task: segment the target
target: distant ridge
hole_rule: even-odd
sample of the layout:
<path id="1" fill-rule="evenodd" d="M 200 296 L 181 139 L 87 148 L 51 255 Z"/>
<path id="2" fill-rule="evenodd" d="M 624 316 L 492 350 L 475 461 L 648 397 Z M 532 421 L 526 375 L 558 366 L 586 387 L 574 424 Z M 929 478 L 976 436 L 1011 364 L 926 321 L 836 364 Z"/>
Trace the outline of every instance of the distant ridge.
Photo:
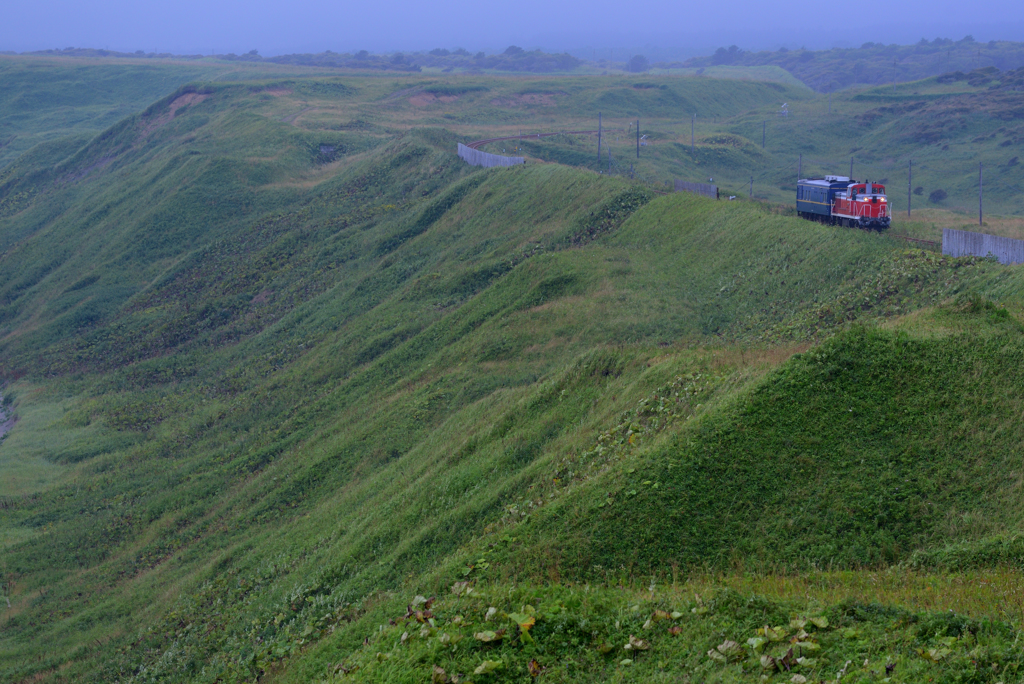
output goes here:
<path id="1" fill-rule="evenodd" d="M 969 35 L 958 41 L 942 38 L 931 41 L 924 39 L 913 45 L 886 45 L 867 41 L 859 48 L 837 48 L 817 51 L 780 49 L 776 51 L 748 52 L 734 46 L 720 48 L 709 56 L 692 58 L 684 62 L 654 65 L 664 68 L 695 68 L 725 65 L 736 66 L 780 66 L 820 93 L 858 85 L 878 85 L 888 83 L 913 81 L 959 71 L 964 72 L 991 67 L 1004 71 L 1024 68 L 1024 43 L 1009 41 L 977 42 Z"/>
<path id="2" fill-rule="evenodd" d="M 535 73 L 570 72 L 593 73 L 594 69 L 640 73 L 651 69 L 666 70 L 703 69 L 711 67 L 779 67 L 818 92 L 828 92 L 853 86 L 915 81 L 944 74 L 965 73 L 994 68 L 1006 72 L 1024 67 L 1024 42 L 1006 41 L 977 42 L 969 35 L 957 41 L 946 38 L 924 39 L 913 45 L 882 44 L 867 41 L 859 48 L 836 48 L 828 50 L 808 50 L 746 51 L 735 45 L 719 48 L 711 55 L 691 58 L 685 61 L 649 63 L 643 55 L 635 55 L 627 61 L 580 59 L 570 54 L 528 50 L 513 45 L 498 54 L 472 53 L 462 48 L 374 54 L 365 50 L 345 52 L 296 53 L 264 57 L 256 49 L 243 54 L 181 55 L 163 52 L 124 52 L 102 49 L 72 47 L 21 53 L 31 55 L 107 58 L 129 58 L 191 60 L 210 59 L 394 72 L 415 72 L 427 69 L 454 72 L 498 71 Z"/>

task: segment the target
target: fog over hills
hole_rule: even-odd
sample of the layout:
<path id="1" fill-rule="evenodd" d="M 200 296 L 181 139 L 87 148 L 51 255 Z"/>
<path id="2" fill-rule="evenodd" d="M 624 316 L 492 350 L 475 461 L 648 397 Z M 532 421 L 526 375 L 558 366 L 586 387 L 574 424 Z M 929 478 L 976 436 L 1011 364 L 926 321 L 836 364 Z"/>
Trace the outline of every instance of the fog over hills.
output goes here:
<path id="1" fill-rule="evenodd" d="M 831 11 L 824 15 L 795 0 L 767 4 L 748 0 L 731 3 L 727 12 L 714 5 L 685 5 L 659 0 L 629 6 L 612 2 L 584 3 L 576 1 L 556 4 L 525 0 L 506 11 L 464 0 L 436 5 L 396 0 L 359 4 L 341 4 L 315 0 L 298 5 L 263 0 L 204 3 L 197 0 L 159 4 L 111 0 L 89 3 L 48 0 L 36 3 L 12 3 L 0 30 L 0 50 L 24 51 L 82 46 L 119 50 L 209 54 L 258 50 L 265 55 L 324 51 L 407 51 L 462 47 L 475 52 L 500 50 L 511 44 L 551 51 L 617 50 L 659 52 L 656 58 L 675 59 L 701 54 L 723 45 L 736 44 L 751 50 L 806 47 L 810 49 L 857 46 L 864 42 L 905 43 L 940 36 L 958 39 L 969 32 L 979 41 L 1024 39 L 1024 23 L 1017 3 L 1007 0 L 989 0 L 979 3 L 926 3 L 921 0 L 850 12 L 847 17 Z"/>

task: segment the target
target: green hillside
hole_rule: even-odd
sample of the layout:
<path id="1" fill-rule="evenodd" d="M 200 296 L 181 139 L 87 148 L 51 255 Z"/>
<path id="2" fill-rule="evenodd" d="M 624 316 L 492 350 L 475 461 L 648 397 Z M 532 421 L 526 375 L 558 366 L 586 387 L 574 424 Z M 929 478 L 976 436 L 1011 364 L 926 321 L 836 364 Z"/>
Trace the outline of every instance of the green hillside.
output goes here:
<path id="1" fill-rule="evenodd" d="M 778 83 L 682 78 L 356 76 L 329 79 L 296 70 L 285 77 L 132 87 L 165 87 L 165 95 L 93 136 L 77 133 L 38 144 L 0 170 L 0 374 L 4 409 L 18 419 L 0 443 L 0 681 L 244 682 L 799 681 L 1016 681 L 1020 675 L 1022 516 L 1018 503 L 1021 272 L 984 259 L 948 259 L 883 235 L 804 222 L 784 203 L 715 200 L 665 191 L 665 181 L 711 167 L 729 186 L 754 159 L 769 168 L 797 148 L 761 149 L 738 133 L 784 98 L 793 103 L 792 126 L 822 98 Z M 638 172 L 595 173 L 596 141 L 581 135 L 525 140 L 526 166 L 486 170 L 463 165 L 455 144 L 518 130 L 582 130 L 598 107 L 608 126 L 639 114 L 654 133 Z M 840 102 L 848 125 L 809 131 L 823 155 L 882 135 L 916 155 L 930 148 L 896 133 L 914 120 L 881 94 L 865 90 Z M 929 122 L 957 116 L 956 97 L 993 103 L 958 139 L 996 128 L 1004 102 L 973 86 L 928 81 L 897 97 L 932 108 Z M 695 160 L 681 141 L 686 108 L 709 112 Z M 938 206 L 904 229 L 924 237 L 963 218 Z M 951 189 L 958 176 L 936 161 L 925 173 Z M 616 156 L 629 147 L 628 131 L 604 138 Z M 1015 207 L 1009 184 L 995 185 L 996 206 Z M 1001 216 L 992 226 L 1010 234 L 1020 220 Z M 772 196 L 789 201 L 781 175 Z"/>
<path id="2" fill-rule="evenodd" d="M 1022 467 L 1008 459 L 1021 439 L 1017 426 L 1021 328 L 1005 309 L 969 302 L 934 314 L 941 336 L 920 338 L 900 328 L 894 331 L 853 330 L 793 359 L 747 395 L 641 455 L 621 454 L 631 468 L 592 481 L 570 508 L 546 512 L 534 543 L 524 540 L 525 563 L 543 563 L 544 539 L 558 538 L 559 555 L 578 573 L 625 564 L 641 573 L 670 573 L 671 567 L 734 564 L 755 568 L 828 566 L 873 567 L 905 558 L 910 549 L 931 548 L 1015 532 L 1019 516 L 1015 486 L 1005 478 Z M 673 396 L 657 399 L 671 404 L 683 401 Z M 621 431 L 608 433 L 614 445 Z"/>
<path id="3" fill-rule="evenodd" d="M 155 101 L 186 83 L 194 81 L 239 80 L 295 74 L 295 69 L 273 65 L 232 64 L 213 60 L 191 61 L 129 59 L 35 57 L 1 55 L 0 60 L 0 170 L 36 144 L 80 134 L 79 144 L 130 115 L 143 110 Z"/>

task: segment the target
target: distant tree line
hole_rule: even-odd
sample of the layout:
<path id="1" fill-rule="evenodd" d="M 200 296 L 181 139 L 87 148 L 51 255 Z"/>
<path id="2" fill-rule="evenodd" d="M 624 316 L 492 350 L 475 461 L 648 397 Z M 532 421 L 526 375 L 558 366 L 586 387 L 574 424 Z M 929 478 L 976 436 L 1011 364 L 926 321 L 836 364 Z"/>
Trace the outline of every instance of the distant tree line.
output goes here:
<path id="1" fill-rule="evenodd" d="M 81 57 L 106 57 L 129 58 L 151 58 L 164 59 L 171 58 L 189 60 L 201 59 L 207 56 L 197 54 L 191 55 L 182 55 L 164 52 L 147 52 L 140 50 L 133 52 L 125 52 L 103 49 L 67 47 L 62 49 L 51 49 L 27 52 L 21 54 L 36 55 L 47 55 Z M 14 52 L 5 52 L 1 54 L 19 54 Z"/>
<path id="2" fill-rule="evenodd" d="M 903 82 L 948 74 L 948 78 L 968 80 L 967 74 L 976 81 L 994 78 L 983 71 L 990 67 L 1004 72 L 1024 66 L 1024 43 L 1007 41 L 976 42 L 971 35 L 957 41 L 941 38 L 930 41 L 924 39 L 913 45 L 886 45 L 867 41 L 859 48 L 840 48 L 817 51 L 781 48 L 775 51 L 745 51 L 735 45 L 718 48 L 713 54 L 680 62 L 651 64 L 644 55 L 634 55 L 624 64 L 613 65 L 601 59 L 597 64 L 602 67 L 623 68 L 634 73 L 648 71 L 651 67 L 662 69 L 722 66 L 779 66 L 815 90 L 826 92 L 854 85 L 876 85 L 896 81 Z M 256 49 L 243 54 L 187 55 L 138 51 L 131 53 L 85 48 L 67 48 L 27 53 L 68 56 L 197 59 L 210 57 L 224 60 L 262 62 L 351 69 L 414 72 L 427 68 L 438 68 L 444 71 L 572 72 L 585 62 L 566 53 L 549 53 L 538 50 L 528 50 L 512 45 L 499 54 L 473 53 L 463 48 L 437 48 L 428 52 L 376 54 L 363 50 L 352 53 L 321 52 L 262 57 Z"/>
<path id="3" fill-rule="evenodd" d="M 514 71 L 543 73 L 573 71 L 582 64 L 581 60 L 566 53 L 547 53 L 540 50 L 529 51 L 513 44 L 499 54 L 486 55 L 483 51 L 472 54 L 461 48 L 450 50 L 439 48 L 424 54 L 417 54 L 412 57 L 416 64 L 425 67 L 432 67 L 445 69 Z"/>
<path id="4" fill-rule="evenodd" d="M 255 49 L 242 54 L 233 53 L 210 55 L 177 55 L 169 53 L 123 52 L 85 48 L 69 48 L 38 51 L 26 54 L 95 57 L 200 59 L 205 57 L 231 61 L 262 62 L 324 67 L 412 72 L 421 71 L 423 67 L 470 71 L 493 70 L 515 72 L 536 72 L 541 73 L 573 71 L 581 65 L 582 61 L 566 53 L 551 54 L 538 50 L 529 51 L 517 46 L 510 46 L 500 54 L 472 53 L 462 48 L 451 50 L 440 48 L 424 53 L 409 53 L 373 54 L 365 50 L 352 53 L 338 53 L 328 50 L 318 53 L 301 53 L 264 57 Z"/>

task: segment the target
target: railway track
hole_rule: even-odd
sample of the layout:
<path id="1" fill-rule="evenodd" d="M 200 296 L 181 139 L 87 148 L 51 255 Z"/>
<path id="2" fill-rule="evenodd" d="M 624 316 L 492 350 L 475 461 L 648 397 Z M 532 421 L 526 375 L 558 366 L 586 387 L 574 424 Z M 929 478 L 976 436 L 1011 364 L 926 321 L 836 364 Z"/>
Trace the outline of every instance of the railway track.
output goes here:
<path id="1" fill-rule="evenodd" d="M 484 139 L 471 142 L 465 145 L 472 149 L 477 149 L 486 144 L 509 140 L 536 139 L 564 134 L 584 135 L 585 134 L 598 134 L 599 130 L 580 130 L 576 131 L 564 131 L 507 136 Z M 941 249 L 941 243 L 939 242 L 899 235 L 891 234 L 887 234 L 891 237 L 914 243 L 936 247 Z M 666 191 L 659 191 L 663 194 Z"/>
<path id="2" fill-rule="evenodd" d="M 900 235 L 892 234 L 887 235 L 893 238 L 901 239 L 907 241 L 916 243 L 929 245 L 941 248 L 941 242 L 934 241 Z"/>
<path id="3" fill-rule="evenodd" d="M 466 146 L 472 149 L 478 149 L 482 146 L 489 143 L 510 140 L 516 140 L 540 138 L 566 134 L 597 134 L 599 130 L 580 130 L 578 131 L 563 131 L 544 133 L 498 137 L 474 141 L 466 144 Z"/>

